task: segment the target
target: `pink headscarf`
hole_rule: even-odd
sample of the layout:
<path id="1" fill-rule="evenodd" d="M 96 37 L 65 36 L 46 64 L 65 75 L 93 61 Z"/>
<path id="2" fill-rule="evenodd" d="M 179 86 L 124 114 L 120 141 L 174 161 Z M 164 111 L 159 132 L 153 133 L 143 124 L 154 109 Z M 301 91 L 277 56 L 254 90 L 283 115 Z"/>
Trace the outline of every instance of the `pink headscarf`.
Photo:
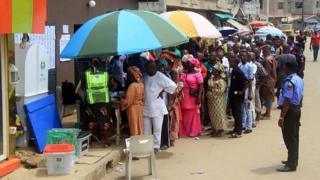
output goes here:
<path id="1" fill-rule="evenodd" d="M 188 58 L 187 61 L 194 65 L 196 68 L 200 68 L 201 66 L 201 64 L 198 59 L 191 57 L 193 58 Z"/>

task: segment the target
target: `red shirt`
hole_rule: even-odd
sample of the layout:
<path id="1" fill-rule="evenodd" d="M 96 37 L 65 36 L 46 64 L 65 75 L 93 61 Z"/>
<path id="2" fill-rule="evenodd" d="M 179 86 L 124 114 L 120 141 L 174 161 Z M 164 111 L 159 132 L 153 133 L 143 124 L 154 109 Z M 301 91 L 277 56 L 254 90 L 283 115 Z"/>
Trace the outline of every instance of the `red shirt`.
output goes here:
<path id="1" fill-rule="evenodd" d="M 320 42 L 320 36 L 318 35 L 312 35 L 311 38 L 311 42 L 313 46 L 319 46 Z"/>

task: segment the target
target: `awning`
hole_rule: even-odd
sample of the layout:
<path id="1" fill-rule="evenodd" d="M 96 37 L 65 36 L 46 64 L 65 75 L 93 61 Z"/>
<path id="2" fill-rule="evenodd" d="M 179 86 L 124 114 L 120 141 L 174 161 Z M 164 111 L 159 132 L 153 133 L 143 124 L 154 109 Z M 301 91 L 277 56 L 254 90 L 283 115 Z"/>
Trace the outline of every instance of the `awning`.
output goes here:
<path id="1" fill-rule="evenodd" d="M 45 33 L 45 23 L 47 19 L 47 0 L 0 0 L 0 13 L 1 11 L 0 20 L 0 33 Z"/>
<path id="2" fill-rule="evenodd" d="M 232 15 L 220 13 L 215 13 L 215 17 L 216 16 L 221 20 L 225 20 L 234 19 L 234 17 Z"/>
<path id="3" fill-rule="evenodd" d="M 233 26 L 239 30 L 239 32 L 243 32 L 247 31 L 251 32 L 251 31 L 250 27 L 243 25 L 236 21 L 232 19 L 230 19 L 226 21 L 228 22 L 228 23 Z"/>

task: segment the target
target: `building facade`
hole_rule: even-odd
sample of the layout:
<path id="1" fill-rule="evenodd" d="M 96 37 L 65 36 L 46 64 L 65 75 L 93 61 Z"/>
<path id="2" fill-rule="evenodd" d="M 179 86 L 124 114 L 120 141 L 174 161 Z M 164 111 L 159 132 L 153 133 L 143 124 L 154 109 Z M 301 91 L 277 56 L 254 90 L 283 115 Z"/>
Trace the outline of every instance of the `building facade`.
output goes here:
<path id="1" fill-rule="evenodd" d="M 260 20 L 264 20 L 269 21 L 275 24 L 275 25 L 280 23 L 283 22 L 284 18 L 287 18 L 291 16 L 290 8 L 291 6 L 291 1 L 289 0 L 260 0 Z"/>
<path id="2" fill-rule="evenodd" d="M 306 18 L 315 15 L 319 15 L 320 13 L 320 0 L 259 0 L 260 6 L 260 19 L 263 20 L 268 20 L 271 22 L 275 23 L 275 24 L 283 22 L 300 21 L 302 17 Z"/>
<path id="3" fill-rule="evenodd" d="M 63 25 L 68 26 L 68 34 L 72 35 L 75 31 L 79 27 L 88 20 L 94 17 L 105 13 L 110 11 L 114 11 L 120 9 L 138 9 L 138 0 L 96 0 L 96 6 L 91 8 L 88 4 L 89 0 L 76 0 L 78 1 L 70 0 L 47 0 L 48 14 L 48 18 L 47 25 L 51 25 L 55 26 L 56 36 L 55 44 L 56 69 L 55 75 L 56 79 L 56 85 L 60 85 L 64 80 L 68 80 L 70 82 L 75 82 L 75 69 L 74 62 L 72 61 L 61 62 L 59 58 L 60 56 L 60 40 L 63 33 Z"/>
<path id="4" fill-rule="evenodd" d="M 298 15 L 309 16 L 316 15 L 320 14 L 320 0 L 289 0 L 288 3 L 290 7 L 290 13 L 292 13 L 294 15 Z"/>

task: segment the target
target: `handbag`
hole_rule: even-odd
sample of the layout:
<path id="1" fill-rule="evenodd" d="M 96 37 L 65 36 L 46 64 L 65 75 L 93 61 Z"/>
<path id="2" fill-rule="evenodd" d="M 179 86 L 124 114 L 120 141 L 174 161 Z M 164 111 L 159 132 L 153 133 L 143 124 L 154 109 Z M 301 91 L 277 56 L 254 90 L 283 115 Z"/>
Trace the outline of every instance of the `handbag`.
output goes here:
<path id="1" fill-rule="evenodd" d="M 197 89 L 190 88 L 189 91 L 189 93 L 191 96 L 198 97 L 199 94 L 199 90 Z"/>
<path id="2" fill-rule="evenodd" d="M 188 82 L 187 79 L 188 73 L 186 76 L 186 84 L 188 85 L 189 91 L 189 95 L 194 97 L 198 97 L 199 93 L 199 90 L 194 88 L 192 88 L 190 87 Z"/>

